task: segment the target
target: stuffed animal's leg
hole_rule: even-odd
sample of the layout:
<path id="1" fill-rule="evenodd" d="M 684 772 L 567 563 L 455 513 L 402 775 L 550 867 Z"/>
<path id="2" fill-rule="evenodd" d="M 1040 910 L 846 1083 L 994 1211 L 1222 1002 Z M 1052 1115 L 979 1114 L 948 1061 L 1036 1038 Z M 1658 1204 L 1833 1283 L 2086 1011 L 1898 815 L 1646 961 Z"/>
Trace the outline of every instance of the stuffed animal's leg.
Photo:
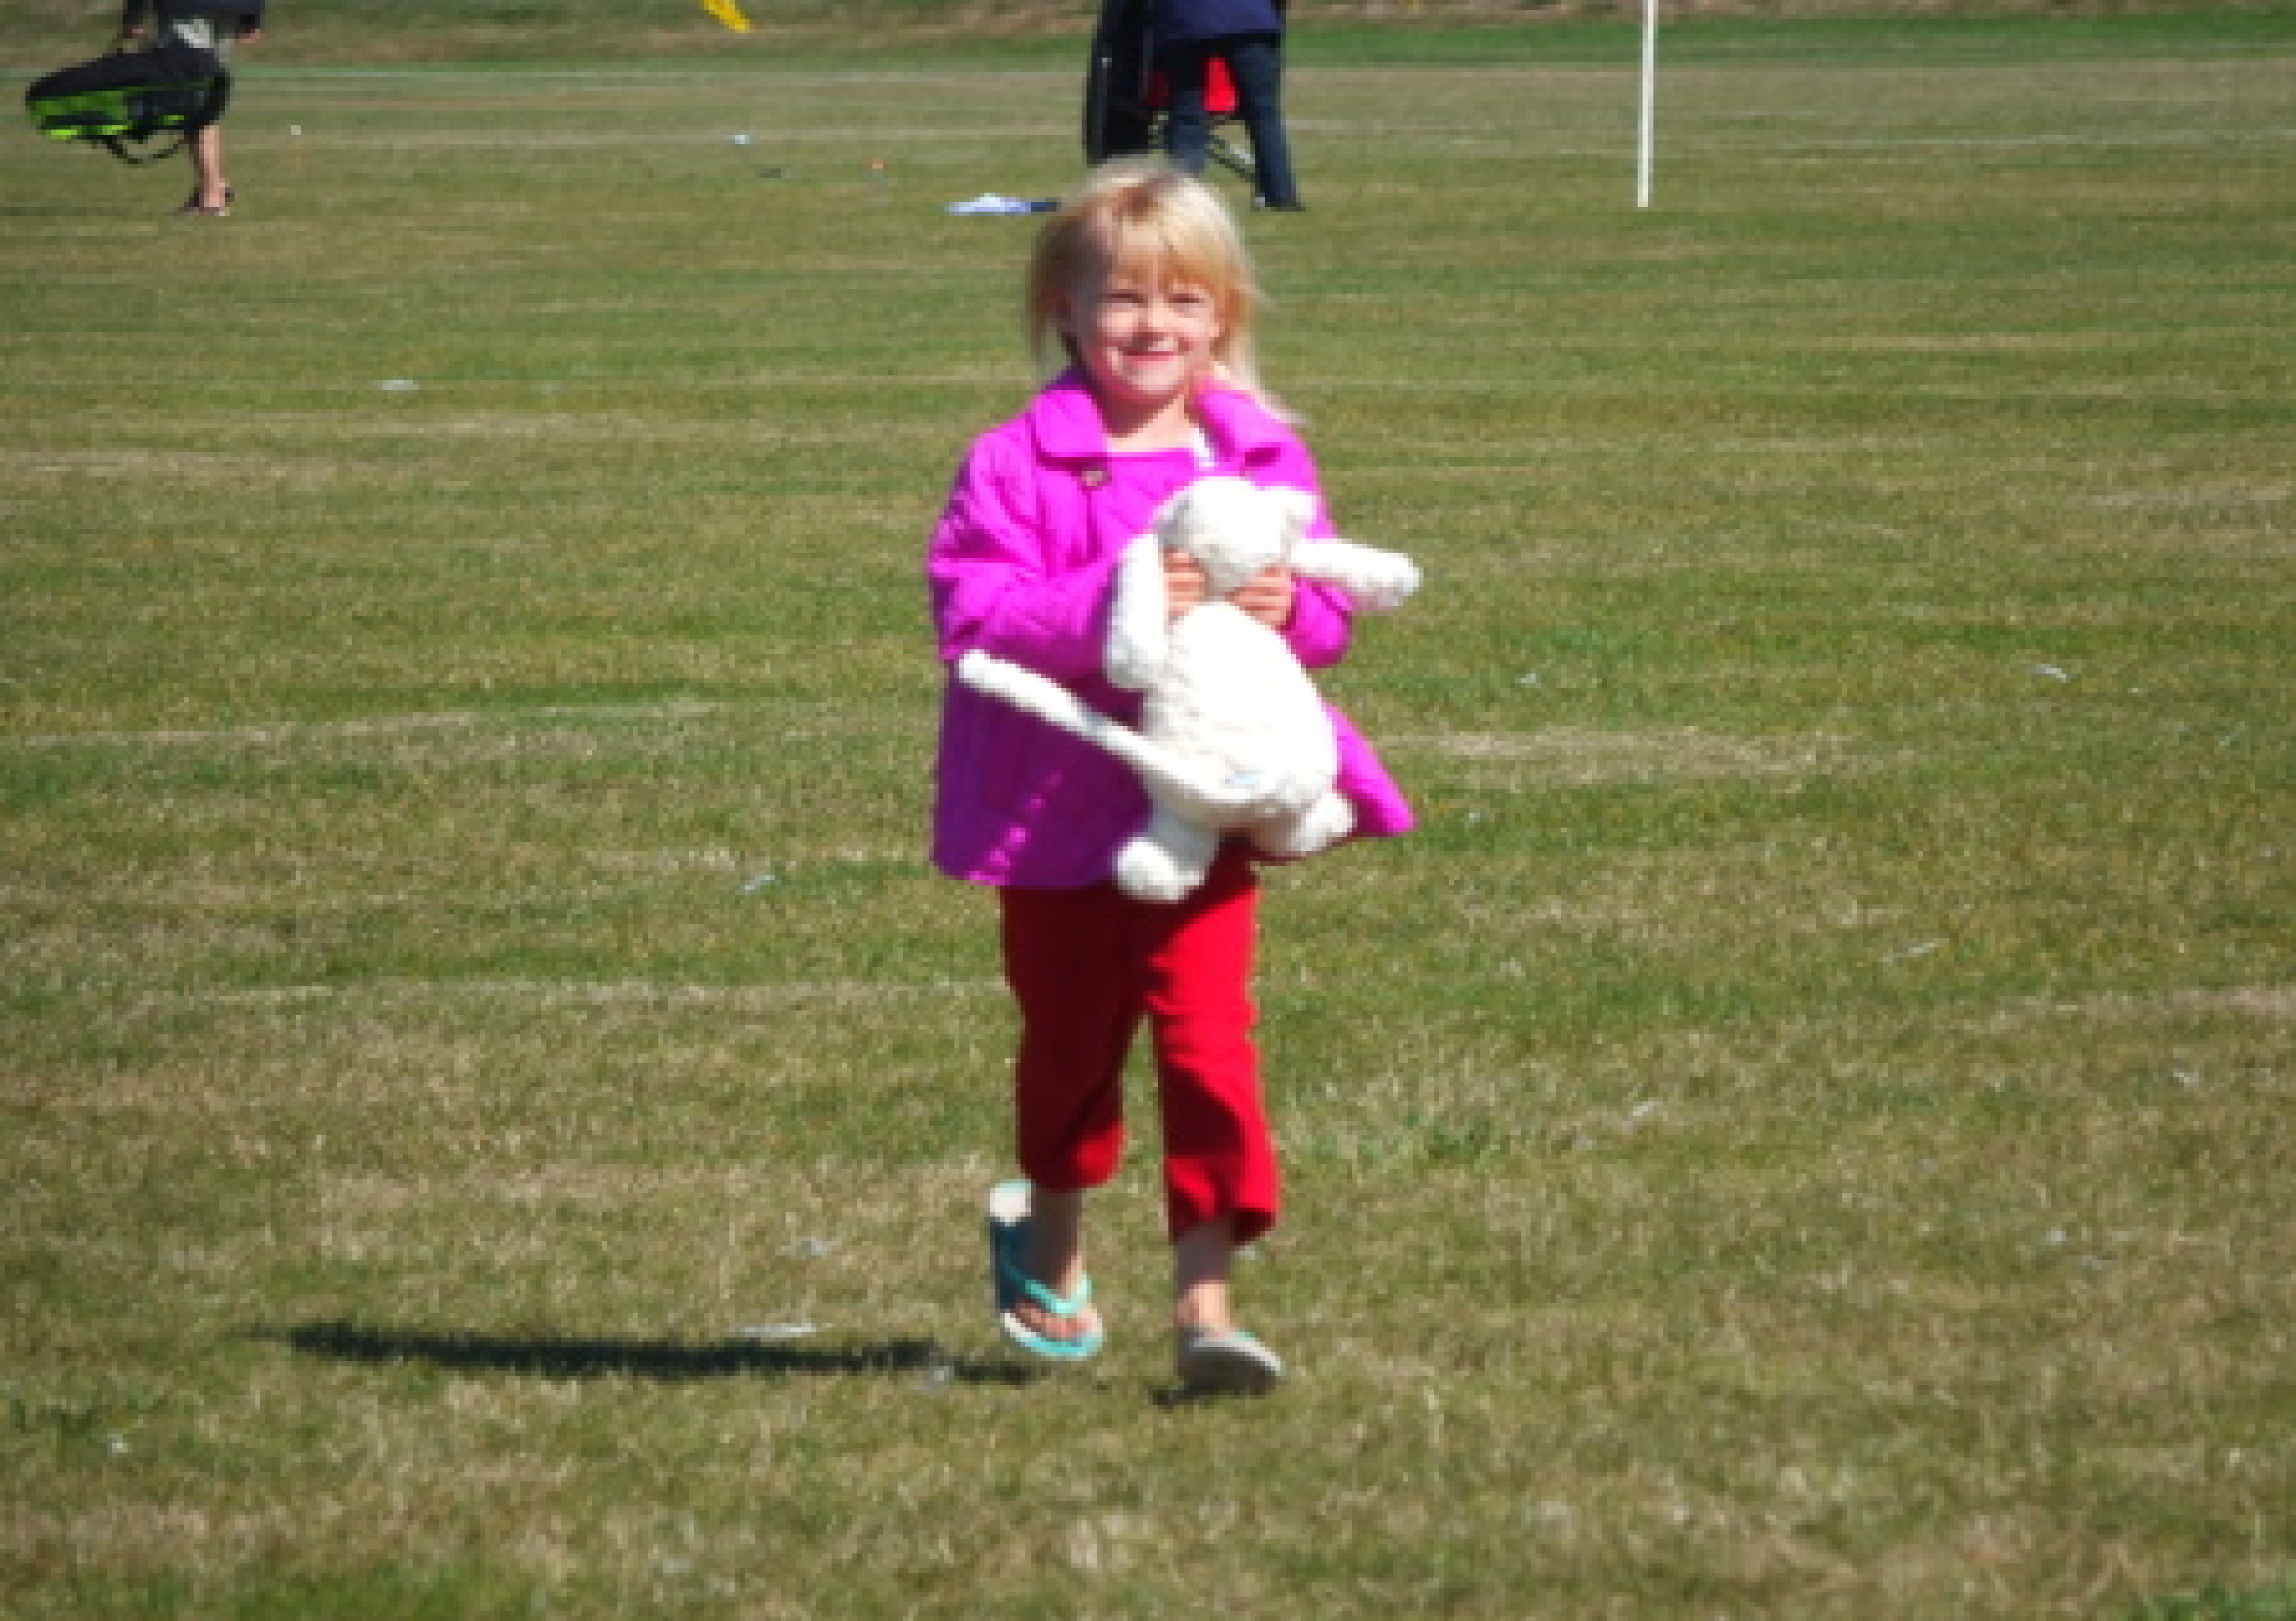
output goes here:
<path id="1" fill-rule="evenodd" d="M 1142 773 L 1168 768 L 1160 751 L 1132 730 L 1092 708 L 1070 691 L 1040 674 L 975 649 L 960 658 L 954 672 L 962 683 L 1095 745 Z"/>
<path id="2" fill-rule="evenodd" d="M 1300 812 L 1268 819 L 1253 826 L 1251 836 L 1256 846 L 1268 856 L 1287 859 L 1305 857 L 1323 851 L 1344 838 L 1354 828 L 1355 815 L 1351 804 L 1334 791 Z"/>
<path id="3" fill-rule="evenodd" d="M 1139 899 L 1167 903 L 1181 900 L 1203 881 L 1216 856 L 1220 835 L 1212 828 L 1191 820 L 1160 804 L 1155 807 L 1149 825 L 1118 853 L 1114 878 L 1121 890 Z"/>
<path id="4" fill-rule="evenodd" d="M 1292 554 L 1290 565 L 1296 575 L 1332 585 L 1345 592 L 1357 607 L 1382 612 L 1398 607 L 1418 589 L 1422 575 L 1415 562 L 1406 555 L 1343 540 L 1334 539 L 1299 546 Z"/>
<path id="5" fill-rule="evenodd" d="M 1136 770 L 1152 795 L 1189 806 L 1204 820 L 1236 821 L 1258 815 L 1280 798 L 1283 782 L 1248 773 L 1216 779 L 1168 749 L 1091 708 L 1067 689 L 1031 670 L 976 650 L 961 657 L 955 670 L 960 682 L 1092 743 Z"/>

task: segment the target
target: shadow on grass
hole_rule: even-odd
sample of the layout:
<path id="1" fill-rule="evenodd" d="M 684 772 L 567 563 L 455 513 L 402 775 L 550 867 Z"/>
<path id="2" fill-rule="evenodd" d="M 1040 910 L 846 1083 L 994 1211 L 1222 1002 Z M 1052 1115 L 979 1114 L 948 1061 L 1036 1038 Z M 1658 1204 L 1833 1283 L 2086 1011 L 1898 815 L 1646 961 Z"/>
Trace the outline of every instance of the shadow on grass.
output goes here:
<path id="1" fill-rule="evenodd" d="M 258 1333 L 307 1355 L 369 1363 L 415 1363 L 463 1371 L 492 1371 L 562 1379 L 616 1376 L 674 1380 L 744 1376 L 914 1376 L 976 1384 L 1027 1385 L 1039 1377 L 1037 1371 L 1004 1363 L 950 1355 L 931 1339 L 802 1346 L 741 1339 L 701 1344 L 622 1338 L 571 1338 L 390 1330 L 336 1320 Z"/>

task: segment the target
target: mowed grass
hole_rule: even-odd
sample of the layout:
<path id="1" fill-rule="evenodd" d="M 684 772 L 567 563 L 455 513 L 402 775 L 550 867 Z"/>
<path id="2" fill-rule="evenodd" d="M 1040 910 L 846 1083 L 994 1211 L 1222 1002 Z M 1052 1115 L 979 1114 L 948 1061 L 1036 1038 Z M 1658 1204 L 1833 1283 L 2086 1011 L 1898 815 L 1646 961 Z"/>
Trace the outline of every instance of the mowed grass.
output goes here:
<path id="1" fill-rule="evenodd" d="M 1272 876 L 1260 992 L 1291 1208 L 1242 1277 L 1247 1312 L 1298 1375 L 1265 1404 L 1170 1403 L 1152 1111 L 1095 1226 L 1111 1351 L 1081 1377 L 1032 1379 L 996 1346 L 975 1211 L 1005 1160 L 1007 1014 L 987 903 L 922 862 L 937 690 L 918 555 L 963 443 L 1025 397 L 1015 294 L 1029 222 L 943 213 L 981 190 L 1049 195 L 1075 176 L 1076 74 L 1033 54 L 823 70 L 781 56 L 496 71 L 250 67 L 229 127 L 242 208 L 221 226 L 165 218 L 184 180 L 15 139 L 0 160 L 0 1609 L 13 1617 L 1397 1615 L 2285 1617 L 2296 1612 L 2290 829 L 2296 29 L 2283 12 L 2174 24 L 1699 25 L 1668 36 L 1654 207 L 1634 209 L 1632 34 L 1377 62 L 1363 45 L 1300 44 L 1294 128 L 1311 214 L 1249 221 L 1271 295 L 1269 373 L 1304 415 L 1347 532 L 1418 555 L 1431 584 L 1328 679 L 1416 796 L 1423 831 Z"/>

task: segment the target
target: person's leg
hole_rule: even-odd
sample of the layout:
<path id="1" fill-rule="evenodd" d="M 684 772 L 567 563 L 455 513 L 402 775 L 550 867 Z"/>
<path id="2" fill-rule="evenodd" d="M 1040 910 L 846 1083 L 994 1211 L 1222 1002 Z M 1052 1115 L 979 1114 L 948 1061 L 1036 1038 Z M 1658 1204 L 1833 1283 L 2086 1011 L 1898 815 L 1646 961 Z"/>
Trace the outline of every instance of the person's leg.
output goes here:
<path id="1" fill-rule="evenodd" d="M 234 195 L 225 170 L 220 120 L 197 132 L 187 144 L 194 183 L 184 210 L 218 216 L 226 212 Z M 170 18 L 166 31 L 168 39 L 211 53 L 229 70 L 236 23 L 226 18 L 182 12 Z"/>
<path id="2" fill-rule="evenodd" d="M 1243 847 L 1234 844 L 1224 847 L 1210 878 L 1188 900 L 1161 911 L 1155 922 L 1160 937 L 1150 954 L 1147 1003 L 1154 1034 L 1164 1140 L 1168 1231 L 1175 1246 L 1175 1322 L 1183 1329 L 1224 1331 L 1233 1327 L 1228 1261 L 1237 1245 L 1250 1242 L 1273 1225 L 1280 1203 L 1280 1178 L 1264 1106 L 1257 1053 L 1250 1034 L 1256 1016 L 1250 993 L 1257 922 L 1258 880 Z"/>
<path id="3" fill-rule="evenodd" d="M 1203 1224 L 1182 1235 L 1176 1245 L 1176 1365 L 1185 1391 L 1202 1395 L 1261 1395 L 1272 1389 L 1284 1376 L 1283 1362 L 1259 1339 L 1235 1326 L 1226 1282 L 1235 1248 L 1233 1223 L 1223 1220 Z"/>
<path id="4" fill-rule="evenodd" d="M 209 125 L 194 134 L 188 146 L 194 180 L 191 206 L 202 212 L 217 215 L 226 211 L 233 194 L 223 168 L 222 130 L 219 123 Z"/>
<path id="5" fill-rule="evenodd" d="M 1029 1268 L 1032 1278 L 1061 1296 L 1073 1298 L 1084 1281 L 1086 1270 L 1082 1228 L 1086 1191 L 1104 1183 L 1116 1168 L 1125 1140 L 1121 1084 L 1125 1057 L 1140 1018 L 1136 973 L 1125 922 L 1126 900 L 1109 885 L 1073 891 L 1000 890 L 1005 974 L 1021 1011 L 1022 1027 L 1013 1080 L 1016 1140 L 1021 1166 L 1031 1183 Z M 1030 1300 L 1013 1308 L 1025 1327 L 1048 1339 L 1083 1339 L 1100 1321 L 1091 1311 L 1063 1320 Z"/>
<path id="6" fill-rule="evenodd" d="M 1082 1189 L 1061 1190 L 1031 1184 L 1027 1265 L 1029 1276 L 1059 1296 L 1072 1301 L 1086 1283 L 1082 1224 L 1086 1193 Z M 1050 1339 L 1080 1337 L 1097 1322 L 1096 1314 L 1087 1314 L 1067 1319 L 1055 1317 L 1031 1299 L 1015 1304 L 1013 1311 L 1031 1330 Z"/>
<path id="7" fill-rule="evenodd" d="M 1174 1322 L 1182 1332 L 1226 1333 L 1235 1328 L 1229 1280 L 1235 1246 L 1231 1221 L 1224 1218 L 1198 1224 L 1178 1237 L 1174 1245 Z"/>
<path id="8" fill-rule="evenodd" d="M 1205 168 L 1210 142 L 1210 120 L 1207 102 L 1211 52 L 1208 45 L 1198 45 L 1176 47 L 1160 54 L 1157 61 L 1167 80 L 1168 96 L 1164 136 L 1166 150 L 1174 165 L 1187 174 L 1201 176 Z"/>
<path id="9" fill-rule="evenodd" d="M 1259 199 L 1271 209 L 1296 209 L 1300 204 L 1291 157 L 1282 101 L 1283 62 L 1280 36 L 1249 36 L 1224 42 L 1222 51 L 1237 92 L 1240 113 L 1251 144 Z"/>

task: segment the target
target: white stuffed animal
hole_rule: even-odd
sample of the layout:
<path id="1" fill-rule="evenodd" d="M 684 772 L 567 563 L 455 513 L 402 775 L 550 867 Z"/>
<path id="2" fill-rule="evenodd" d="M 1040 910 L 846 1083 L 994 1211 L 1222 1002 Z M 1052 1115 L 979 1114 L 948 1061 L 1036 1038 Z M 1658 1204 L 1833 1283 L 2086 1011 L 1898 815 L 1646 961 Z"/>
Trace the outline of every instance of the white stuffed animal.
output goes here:
<path id="1" fill-rule="evenodd" d="M 1316 503 L 1305 492 L 1210 476 L 1183 489 L 1160 510 L 1150 530 L 1129 543 L 1118 568 L 1103 663 L 1110 681 L 1144 695 L 1137 732 L 1098 712 L 1049 678 L 975 649 L 957 662 L 958 680 L 1101 747 L 1136 770 L 1154 805 L 1151 823 L 1118 854 L 1116 882 L 1138 899 L 1179 901 L 1204 880 L 1223 833 L 1246 831 L 1261 850 L 1280 858 L 1312 856 L 1352 830 L 1353 808 L 1335 790 L 1339 755 L 1332 724 L 1310 680 L 1283 637 L 1224 598 L 1273 565 L 1343 590 L 1357 606 L 1380 611 L 1400 605 L 1419 585 L 1420 571 L 1408 557 L 1340 540 L 1306 541 Z M 1192 555 L 1204 573 L 1206 601 L 1173 621 L 1168 611 L 1162 553 L 1170 549 Z"/>

